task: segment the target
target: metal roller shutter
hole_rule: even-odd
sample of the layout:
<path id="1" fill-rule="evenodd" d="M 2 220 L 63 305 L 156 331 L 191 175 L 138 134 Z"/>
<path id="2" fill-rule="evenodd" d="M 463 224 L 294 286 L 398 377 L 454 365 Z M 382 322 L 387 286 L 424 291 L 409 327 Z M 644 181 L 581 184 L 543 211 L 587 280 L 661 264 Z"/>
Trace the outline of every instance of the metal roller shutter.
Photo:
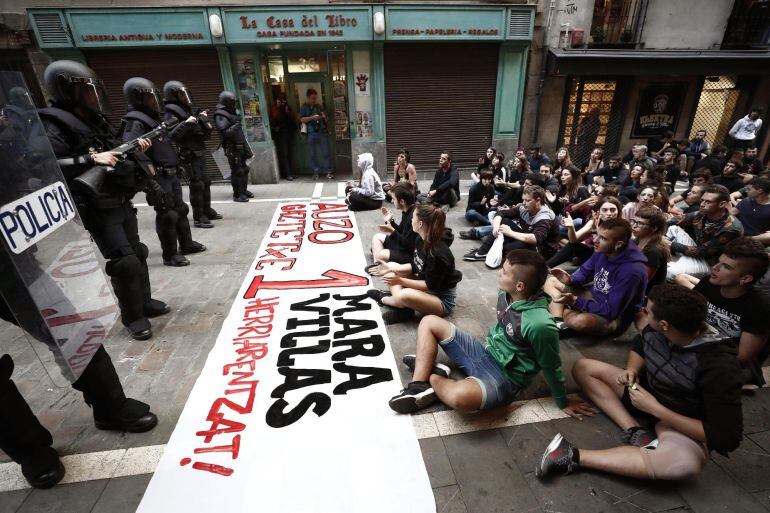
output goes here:
<path id="1" fill-rule="evenodd" d="M 219 62 L 216 51 L 212 48 L 205 49 L 163 49 L 97 52 L 87 52 L 86 57 L 88 64 L 100 77 L 104 82 L 113 110 L 110 120 L 116 127 L 120 126 L 120 119 L 125 115 L 127 106 L 122 91 L 124 82 L 133 76 L 142 76 L 154 82 L 159 89 L 169 80 L 180 80 L 189 87 L 196 105 L 208 111 L 213 122 L 213 113 L 219 94 L 223 89 Z M 215 129 L 206 145 L 208 150 L 206 171 L 211 180 L 222 180 L 222 177 L 210 154 L 220 145 L 220 137 Z"/>
<path id="2" fill-rule="evenodd" d="M 394 162 L 398 148 L 408 148 L 412 161 L 420 172 L 437 168 L 440 152 L 445 149 L 453 153 L 454 163 L 461 168 L 474 167 L 491 143 L 496 89 L 499 45 L 476 44 L 406 45 L 389 44 L 384 46 L 386 132 L 388 163 Z"/>

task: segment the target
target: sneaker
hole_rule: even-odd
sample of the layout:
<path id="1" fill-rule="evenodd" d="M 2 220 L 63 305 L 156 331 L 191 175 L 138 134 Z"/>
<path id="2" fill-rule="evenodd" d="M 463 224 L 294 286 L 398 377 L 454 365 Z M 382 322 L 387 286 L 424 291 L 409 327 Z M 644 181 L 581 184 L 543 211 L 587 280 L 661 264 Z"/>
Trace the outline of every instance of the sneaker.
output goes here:
<path id="1" fill-rule="evenodd" d="M 436 374 L 446 378 L 448 378 L 451 370 L 447 365 L 436 362 L 431 370 L 431 374 Z M 412 371 L 414 371 L 416 360 L 416 355 L 405 355 L 401 361 Z"/>
<path id="2" fill-rule="evenodd" d="M 371 289 L 367 291 L 367 296 L 371 298 L 381 307 L 386 306 L 390 306 L 383 303 L 382 300 L 383 298 L 388 297 L 392 295 L 391 293 L 375 289 Z"/>
<path id="3" fill-rule="evenodd" d="M 562 473 L 564 476 L 569 474 L 578 466 L 573 460 L 573 447 L 561 434 L 557 434 L 550 443 L 546 449 L 539 463 L 536 465 L 535 472 L 536 477 L 542 478 L 551 473 Z"/>
<path id="4" fill-rule="evenodd" d="M 428 382 L 411 382 L 399 394 L 390 399 L 389 404 L 390 408 L 395 411 L 402 414 L 413 413 L 432 404 L 436 401 L 436 397 L 435 392 Z"/>
<path id="5" fill-rule="evenodd" d="M 459 235 L 461 239 L 466 240 L 476 240 L 477 238 L 475 230 L 471 229 L 472 230 L 464 230 L 459 232 Z"/>
<path id="6" fill-rule="evenodd" d="M 644 448 L 653 448 L 657 447 L 658 440 L 655 432 L 638 426 L 634 426 L 626 430 L 621 434 L 621 438 L 624 443 L 637 447 Z"/>
<path id="7" fill-rule="evenodd" d="M 317 180 L 316 181 L 319 179 L 319 175 L 317 174 L 313 174 L 313 180 Z"/>
<path id="8" fill-rule="evenodd" d="M 326 178 L 330 180 L 334 179 L 335 178 L 335 174 L 333 173 L 327 173 Z"/>
<path id="9" fill-rule="evenodd" d="M 410 308 L 391 308 L 383 314 L 383 320 L 386 325 L 390 325 L 408 321 L 412 320 L 415 316 L 415 311 Z"/>
<path id="10" fill-rule="evenodd" d="M 553 319 L 557 328 L 560 332 L 565 332 L 568 328 L 568 327 L 562 318 L 558 317 L 554 317 Z"/>
<path id="11" fill-rule="evenodd" d="M 485 261 L 488 254 L 482 254 L 477 251 L 481 248 L 477 248 L 463 256 L 463 260 L 468 261 Z"/>

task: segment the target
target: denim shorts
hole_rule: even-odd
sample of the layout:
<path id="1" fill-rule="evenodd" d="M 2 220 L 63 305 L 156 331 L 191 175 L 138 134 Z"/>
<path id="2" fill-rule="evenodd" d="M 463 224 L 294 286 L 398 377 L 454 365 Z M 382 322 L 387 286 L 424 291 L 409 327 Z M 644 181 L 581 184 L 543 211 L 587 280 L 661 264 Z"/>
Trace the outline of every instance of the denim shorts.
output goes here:
<path id="1" fill-rule="evenodd" d="M 453 288 L 441 294 L 431 293 L 440 299 L 444 312 L 444 316 L 450 316 L 456 306 L 456 301 L 457 295 L 456 288 Z"/>
<path id="2" fill-rule="evenodd" d="M 484 410 L 507 405 L 516 400 L 522 389 L 516 384 L 511 381 L 497 363 L 486 350 L 483 344 L 469 334 L 457 328 L 452 323 L 450 338 L 440 342 L 440 346 L 449 357 L 470 379 L 474 379 L 482 389 L 482 401 L 479 410 Z"/>

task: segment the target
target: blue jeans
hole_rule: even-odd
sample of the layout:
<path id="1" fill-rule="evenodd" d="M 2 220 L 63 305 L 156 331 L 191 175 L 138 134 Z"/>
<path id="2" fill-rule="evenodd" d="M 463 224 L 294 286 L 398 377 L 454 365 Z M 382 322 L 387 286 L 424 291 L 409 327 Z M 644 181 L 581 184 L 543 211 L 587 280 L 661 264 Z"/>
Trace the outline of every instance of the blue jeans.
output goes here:
<path id="1" fill-rule="evenodd" d="M 332 173 L 332 167 L 330 162 L 328 140 L 326 134 L 323 132 L 314 132 L 308 131 L 307 138 L 307 144 L 309 156 L 314 175 L 318 175 L 320 166 L 318 162 L 318 158 L 316 144 L 320 146 L 323 159 L 324 168 L 327 173 Z"/>
<path id="2" fill-rule="evenodd" d="M 493 230 L 491 223 L 487 225 L 483 226 L 479 226 L 472 229 L 475 234 L 477 239 L 483 239 L 487 235 L 491 234 Z"/>
<path id="3" fill-rule="evenodd" d="M 490 225 L 490 222 L 486 216 L 473 209 L 467 209 L 465 215 L 465 219 L 469 222 L 473 223 L 474 221 L 481 225 Z"/>
<path id="4" fill-rule="evenodd" d="M 474 379 L 479 385 L 482 391 L 482 401 L 479 409 L 483 410 L 507 405 L 516 400 L 522 389 L 510 380 L 504 371 L 486 350 L 484 345 L 469 334 L 456 328 L 452 323 L 450 337 L 438 343 L 447 355 L 470 379 Z"/>

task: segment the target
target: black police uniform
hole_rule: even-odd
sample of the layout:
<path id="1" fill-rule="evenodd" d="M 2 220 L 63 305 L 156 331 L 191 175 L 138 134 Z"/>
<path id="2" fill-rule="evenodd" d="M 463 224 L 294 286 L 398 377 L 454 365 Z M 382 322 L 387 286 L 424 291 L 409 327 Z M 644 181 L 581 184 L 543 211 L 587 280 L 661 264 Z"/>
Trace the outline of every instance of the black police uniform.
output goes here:
<path id="1" fill-rule="evenodd" d="M 220 94 L 220 103 L 216 105 L 215 118 L 215 124 L 221 135 L 222 143 L 230 165 L 232 174 L 231 179 L 234 201 L 247 201 L 250 196 L 247 189 L 248 177 L 248 167 L 245 161 L 253 156 L 250 148 L 242 129 L 241 120 L 235 109 L 235 95 L 227 91 Z"/>
<path id="2" fill-rule="evenodd" d="M 211 181 L 205 172 L 205 141 L 209 138 L 213 128 L 208 117 L 201 114 L 197 115 L 198 122 L 181 124 L 194 114 L 184 105 L 176 102 L 165 101 L 166 110 L 164 117 L 165 122 L 176 118 L 181 125 L 170 134 L 178 149 L 180 164 L 188 170 L 190 185 L 190 201 L 196 226 L 205 225 L 211 226 L 210 219 L 217 219 L 222 217 L 211 207 Z"/>
<path id="3" fill-rule="evenodd" d="M 181 184 L 178 175 L 178 158 L 171 141 L 175 130 L 179 130 L 187 123 L 183 123 L 174 128 L 168 135 L 162 135 L 154 140 L 152 145 L 145 154 L 155 166 L 156 173 L 154 178 L 164 191 L 158 196 L 148 195 L 148 199 L 154 206 L 156 213 L 156 229 L 161 245 L 164 265 L 185 265 L 190 262 L 179 254 L 195 253 L 205 250 L 205 246 L 192 240 L 191 230 L 187 216 L 189 208 L 183 200 Z M 160 125 L 159 115 L 147 109 L 135 108 L 126 113 L 122 137 L 124 142 L 137 138 Z"/>
<path id="4" fill-rule="evenodd" d="M 66 178 L 83 222 L 103 256 L 107 259 L 106 272 L 110 277 L 121 310 L 121 320 L 136 339 L 146 339 L 152 336 L 148 317 L 165 314 L 170 310 L 165 303 L 152 299 L 147 263 L 148 248 L 140 241 L 136 212 L 131 201 L 136 192 L 150 183 L 141 181 L 141 174 L 136 173 L 136 164 L 129 161 L 120 162 L 113 173 L 108 174 L 102 191 L 93 194 L 84 191 L 73 179 L 95 166 L 89 152 L 102 152 L 118 146 L 119 142 L 114 136 L 111 128 L 104 118 L 84 119 L 69 111 L 55 106 L 38 110 L 54 152 L 59 160 L 59 165 Z"/>

